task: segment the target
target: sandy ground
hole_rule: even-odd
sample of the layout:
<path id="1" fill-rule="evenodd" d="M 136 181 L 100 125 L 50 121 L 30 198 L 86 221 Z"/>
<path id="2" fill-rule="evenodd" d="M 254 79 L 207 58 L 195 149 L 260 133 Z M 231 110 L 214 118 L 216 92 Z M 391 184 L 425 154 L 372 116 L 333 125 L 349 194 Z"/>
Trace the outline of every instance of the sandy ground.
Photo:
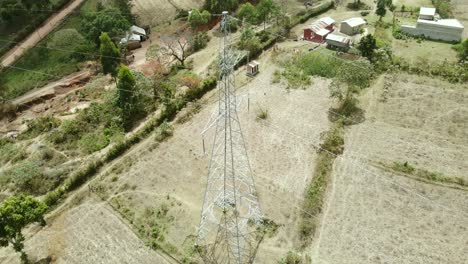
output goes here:
<path id="1" fill-rule="evenodd" d="M 103 202 L 90 198 L 84 203 L 62 214 L 48 226 L 42 229 L 26 242 L 26 250 L 32 259 L 41 259 L 51 256 L 55 263 L 160 263 L 171 263 L 154 251 L 145 246 L 143 243 L 121 219 L 119 215 L 111 208 Z M 19 258 L 9 250 L 1 249 L 0 263 L 14 264 L 19 263 Z"/>
<path id="2" fill-rule="evenodd" d="M 467 91 L 444 82 L 432 79 L 409 76 L 390 77 L 386 80 L 392 84 L 386 92 L 383 86 L 384 78 L 364 96 L 367 121 L 350 128 L 346 136 L 345 153 L 335 161 L 332 189 L 322 223 L 321 231 L 312 248 L 314 263 L 467 263 L 466 246 L 468 242 L 468 197 L 465 191 L 424 183 L 390 173 L 372 166 L 372 162 L 406 160 L 418 167 L 451 175 L 456 175 L 468 179 L 466 162 L 468 150 L 467 121 Z"/>
<path id="3" fill-rule="evenodd" d="M 47 20 L 44 25 L 36 30 L 31 34 L 23 41 L 17 45 L 6 54 L 2 58 L 1 63 L 4 67 L 9 66 L 13 64 L 15 60 L 23 55 L 24 51 L 36 45 L 41 39 L 49 34 L 54 28 L 60 24 L 63 19 L 67 16 L 81 4 L 84 0 L 76 0 L 69 4 L 60 11 Z"/>
<path id="4" fill-rule="evenodd" d="M 295 205 L 300 206 L 304 189 L 311 178 L 316 154 L 311 145 L 304 143 L 297 138 L 307 138 L 312 145 L 320 141 L 320 133 L 327 129 L 328 123 L 326 112 L 330 104 L 328 93 L 327 82 L 323 80 L 316 80 L 313 85 L 306 90 L 293 90 L 289 92 L 281 85 L 269 85 L 273 68 L 265 65 L 262 69 L 262 73 L 240 90 L 240 94 L 250 93 L 250 112 L 247 111 L 247 96 L 241 96 L 242 100 L 239 113 L 262 207 L 266 216 L 282 226 L 275 237 L 266 239 L 259 250 L 258 263 L 271 263 L 274 259 L 278 260 L 289 250 L 295 247 L 299 210 Z M 169 196 L 176 200 L 169 212 L 175 219 L 168 229 L 167 240 L 179 248 L 184 248 L 184 242 L 194 234 L 199 221 L 199 216 L 206 180 L 209 156 L 202 153 L 202 138 L 200 134 L 212 114 L 215 104 L 213 94 L 207 106 L 189 122 L 176 126 L 174 136 L 151 151 L 146 151 L 138 155 L 136 160 L 126 173 L 119 175 L 118 184 L 108 184 L 112 176 L 106 176 L 106 186 L 113 186 L 107 193 L 119 193 L 120 186 L 132 186 L 137 192 L 127 192 L 121 202 L 139 214 L 148 207 L 156 209 L 166 202 L 164 198 Z M 255 121 L 258 108 L 268 109 L 269 117 L 264 121 Z M 206 149 L 210 149 L 210 135 L 207 134 Z M 150 150 L 153 143 L 151 138 L 145 144 Z"/>
<path id="5" fill-rule="evenodd" d="M 454 17 L 461 21 L 465 28 L 463 32 L 463 39 L 468 38 L 468 1 L 464 0 L 453 0 L 451 1 L 453 8 Z"/>

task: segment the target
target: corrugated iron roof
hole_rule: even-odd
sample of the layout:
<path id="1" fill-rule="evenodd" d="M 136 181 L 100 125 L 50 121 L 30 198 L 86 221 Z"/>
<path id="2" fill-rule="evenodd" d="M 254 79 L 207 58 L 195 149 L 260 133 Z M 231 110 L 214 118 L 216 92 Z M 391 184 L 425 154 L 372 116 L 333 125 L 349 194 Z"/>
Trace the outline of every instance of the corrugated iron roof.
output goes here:
<path id="1" fill-rule="evenodd" d="M 355 18 L 351 18 L 344 21 L 343 22 L 348 24 L 350 27 L 354 27 L 366 24 L 366 22 L 363 18 L 359 17 L 353 17 Z"/>
<path id="2" fill-rule="evenodd" d="M 456 19 L 448 19 L 432 20 L 428 20 L 418 19 L 418 21 L 417 22 L 421 24 L 428 24 L 440 26 L 444 27 L 455 28 L 464 29 L 464 26 Z"/>
<path id="3" fill-rule="evenodd" d="M 326 40 L 337 41 L 335 42 L 349 43 L 350 41 L 350 39 L 346 37 L 334 34 L 329 34 L 326 38 Z"/>
<path id="4" fill-rule="evenodd" d="M 420 13 L 419 13 L 420 15 L 431 16 L 435 16 L 436 10 L 436 8 L 421 7 L 420 9 Z"/>

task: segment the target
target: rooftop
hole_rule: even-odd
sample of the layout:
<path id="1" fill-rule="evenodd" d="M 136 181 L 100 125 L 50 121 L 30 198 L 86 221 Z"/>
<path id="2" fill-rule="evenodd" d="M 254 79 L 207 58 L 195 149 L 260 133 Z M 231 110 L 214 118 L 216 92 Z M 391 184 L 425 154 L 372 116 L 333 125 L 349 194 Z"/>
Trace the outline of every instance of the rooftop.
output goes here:
<path id="1" fill-rule="evenodd" d="M 420 13 L 419 13 L 420 15 L 429 16 L 435 16 L 436 10 L 436 8 L 432 8 L 422 7 L 420 9 Z"/>
<path id="2" fill-rule="evenodd" d="M 142 28 L 134 25 L 130 27 L 130 30 L 135 33 L 142 35 L 146 35 L 146 31 Z"/>
<path id="3" fill-rule="evenodd" d="M 324 36 L 328 34 L 329 32 L 330 34 L 330 31 L 326 29 L 321 29 L 318 31 L 314 33 L 320 36 Z"/>
<path id="4" fill-rule="evenodd" d="M 335 34 L 329 34 L 326 38 L 326 40 L 330 40 L 338 42 L 347 43 L 351 40 L 350 39 L 346 37 Z"/>
<path id="5" fill-rule="evenodd" d="M 464 29 L 464 26 L 456 19 L 448 19 L 432 20 L 428 20 L 418 19 L 418 24 L 429 24 L 441 26 L 443 27 L 456 28 Z"/>
<path id="6" fill-rule="evenodd" d="M 355 18 L 351 18 L 344 21 L 343 22 L 348 24 L 349 26 L 354 27 L 366 24 L 366 22 L 363 18 L 359 17 L 353 17 Z"/>
<path id="7" fill-rule="evenodd" d="M 330 17 L 325 17 L 321 18 L 317 21 L 321 21 L 328 25 L 333 25 L 331 24 L 335 23 L 335 20 Z"/>

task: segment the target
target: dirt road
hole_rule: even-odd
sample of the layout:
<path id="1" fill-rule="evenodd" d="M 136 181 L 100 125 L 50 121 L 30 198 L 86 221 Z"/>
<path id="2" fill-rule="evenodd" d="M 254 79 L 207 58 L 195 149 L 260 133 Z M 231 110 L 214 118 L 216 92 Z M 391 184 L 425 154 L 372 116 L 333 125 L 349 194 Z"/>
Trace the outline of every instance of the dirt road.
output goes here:
<path id="1" fill-rule="evenodd" d="M 75 0 L 69 4 L 60 11 L 51 17 L 45 22 L 43 26 L 39 28 L 32 33 L 22 42 L 17 45 L 3 56 L 1 59 L 1 65 L 5 67 L 12 65 L 16 60 L 23 55 L 26 50 L 34 46 L 43 38 L 48 34 L 57 26 L 61 23 L 61 21 L 73 11 L 82 3 L 86 0 Z"/>

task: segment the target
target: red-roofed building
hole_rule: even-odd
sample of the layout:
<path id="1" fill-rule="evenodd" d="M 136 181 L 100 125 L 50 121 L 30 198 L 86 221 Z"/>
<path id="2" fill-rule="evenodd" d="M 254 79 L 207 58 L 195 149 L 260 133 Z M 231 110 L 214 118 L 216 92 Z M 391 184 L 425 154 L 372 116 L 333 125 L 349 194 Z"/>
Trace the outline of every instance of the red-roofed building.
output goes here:
<path id="1" fill-rule="evenodd" d="M 330 17 L 325 17 L 318 20 L 313 23 L 308 27 L 304 29 L 304 40 L 307 40 L 321 43 L 325 41 L 326 36 L 330 33 L 334 31 L 334 27 L 335 21 Z"/>

